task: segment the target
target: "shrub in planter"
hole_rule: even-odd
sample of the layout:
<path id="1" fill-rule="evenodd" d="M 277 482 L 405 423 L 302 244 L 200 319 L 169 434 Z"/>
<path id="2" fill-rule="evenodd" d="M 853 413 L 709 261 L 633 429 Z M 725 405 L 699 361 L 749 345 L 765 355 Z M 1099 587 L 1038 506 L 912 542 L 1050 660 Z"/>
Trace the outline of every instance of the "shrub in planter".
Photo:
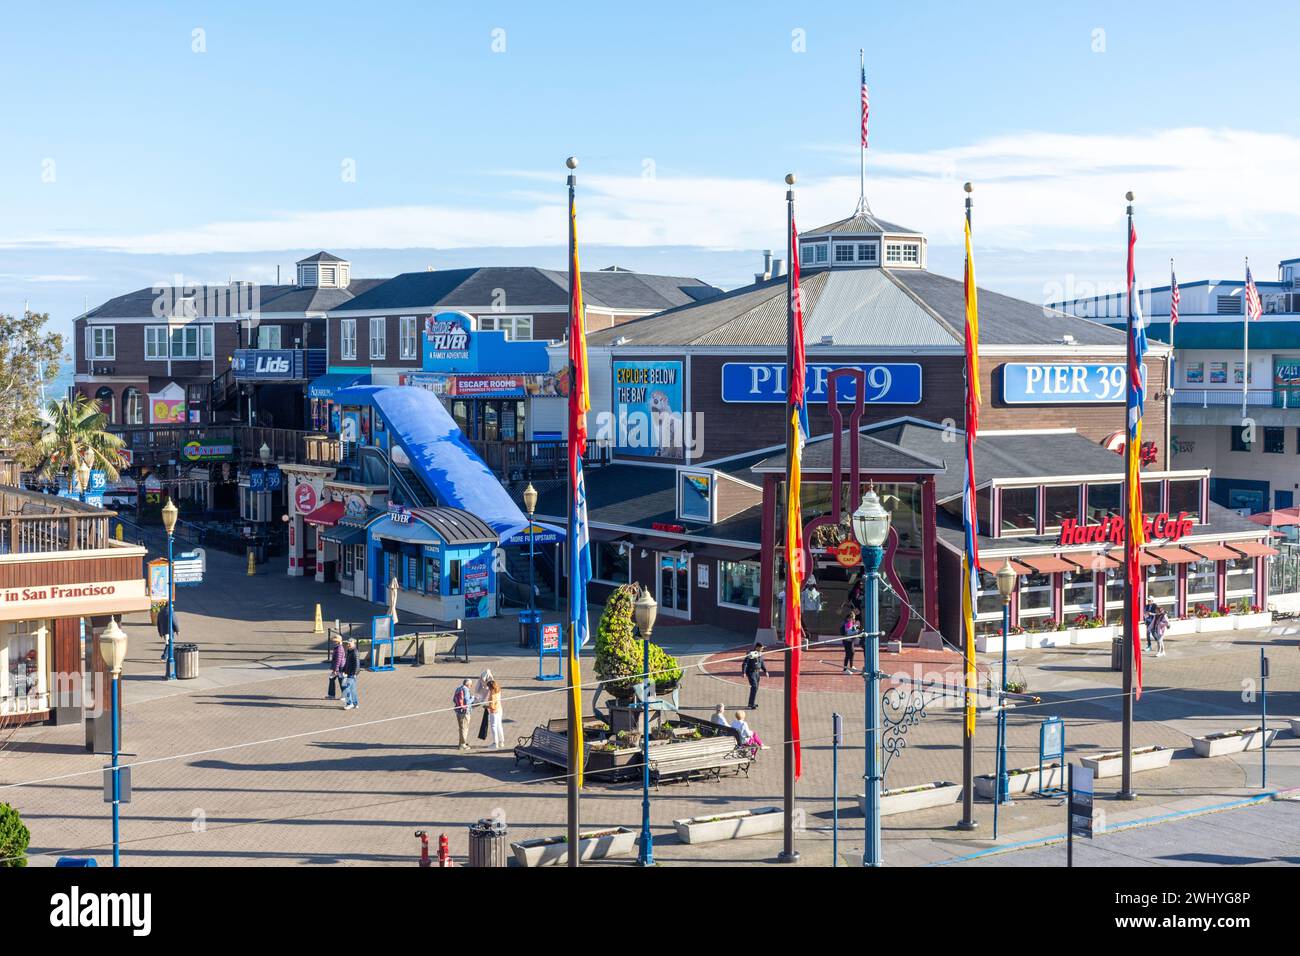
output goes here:
<path id="1" fill-rule="evenodd" d="M 30 832 L 23 822 L 17 810 L 8 804 L 0 803 L 0 867 L 26 867 L 26 853 L 30 839 Z"/>
<path id="2" fill-rule="evenodd" d="M 633 615 L 633 605 L 638 593 L 638 585 L 622 585 L 613 592 L 605 604 L 597 630 L 595 670 L 598 678 L 604 682 L 607 693 L 616 698 L 624 700 L 632 698 L 643 666 L 643 642 L 637 639 Z M 682 671 L 676 659 L 652 642 L 649 648 L 650 669 L 653 674 L 657 688 L 664 688 L 672 685 L 681 680 Z"/>

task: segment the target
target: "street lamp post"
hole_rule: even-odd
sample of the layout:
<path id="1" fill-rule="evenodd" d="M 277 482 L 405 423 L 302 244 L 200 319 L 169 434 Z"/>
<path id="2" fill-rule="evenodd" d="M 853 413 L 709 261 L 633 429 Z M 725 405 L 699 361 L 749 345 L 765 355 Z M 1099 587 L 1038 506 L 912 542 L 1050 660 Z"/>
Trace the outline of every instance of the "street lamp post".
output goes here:
<path id="1" fill-rule="evenodd" d="M 89 488 L 89 481 L 91 469 L 84 460 L 78 466 L 76 470 L 80 495 L 80 500 L 84 503 L 87 499 Z"/>
<path id="2" fill-rule="evenodd" d="M 881 807 L 880 739 L 881 707 L 879 691 L 879 569 L 883 559 L 884 545 L 889 533 L 891 519 L 874 490 L 874 486 L 869 486 L 858 509 L 852 515 L 853 535 L 862 546 L 863 572 L 867 579 L 863 589 L 863 625 L 866 642 L 866 658 L 864 662 L 865 704 L 865 765 L 866 829 L 863 857 L 863 867 L 883 866 L 880 825 Z"/>
<path id="3" fill-rule="evenodd" d="M 997 587 L 1003 603 L 1001 686 L 997 716 L 997 780 L 994 814 L 994 836 L 996 840 L 998 828 L 998 808 L 1001 803 L 1009 803 L 1009 781 L 1006 750 L 1006 707 L 1008 651 L 1010 620 L 1010 604 L 1017 582 L 1017 574 L 1007 559 L 996 575 Z"/>
<path id="4" fill-rule="evenodd" d="M 166 652 L 166 667 L 165 676 L 167 680 L 176 680 L 174 660 L 175 602 L 174 564 L 173 559 L 174 530 L 178 516 L 178 510 L 170 496 L 161 513 L 161 517 L 167 536 L 168 558 L 168 599 L 167 608 L 168 634 Z"/>
<path id="5" fill-rule="evenodd" d="M 647 588 L 641 587 L 640 594 L 634 605 L 634 616 L 643 644 L 643 725 L 642 730 L 643 774 L 642 827 L 638 863 L 642 866 L 653 866 L 653 840 L 650 823 L 649 778 L 649 706 L 652 684 L 650 676 L 650 639 L 657 615 L 658 605 Z"/>
<path id="6" fill-rule="evenodd" d="M 523 493 L 523 500 L 529 523 L 529 641 L 539 640 L 536 627 L 535 586 L 535 572 L 534 568 L 535 556 L 534 516 L 538 498 L 538 493 L 530 481 Z"/>
<path id="7" fill-rule="evenodd" d="M 120 806 L 121 798 L 119 756 L 120 745 L 119 680 L 127 649 L 127 635 L 112 617 L 101 635 L 101 651 L 111 676 L 110 693 L 112 752 L 111 766 L 112 788 L 113 867 L 120 867 Z"/>

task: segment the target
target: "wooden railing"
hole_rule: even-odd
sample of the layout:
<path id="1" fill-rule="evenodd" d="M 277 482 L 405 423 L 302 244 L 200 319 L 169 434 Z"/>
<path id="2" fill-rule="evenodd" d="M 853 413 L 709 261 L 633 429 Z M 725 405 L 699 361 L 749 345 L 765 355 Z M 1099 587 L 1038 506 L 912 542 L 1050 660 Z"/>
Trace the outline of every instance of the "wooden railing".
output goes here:
<path id="1" fill-rule="evenodd" d="M 79 502 L 4 486 L 0 491 L 0 554 L 35 553 L 108 548 L 110 537 L 110 521 L 117 513 L 92 507 Z"/>
<path id="2" fill-rule="evenodd" d="M 324 434 L 293 429 L 239 425 L 150 425 L 146 426 L 112 426 L 110 430 L 123 438 L 126 448 L 132 451 L 136 464 L 146 463 L 155 464 L 179 457 L 180 449 L 189 442 L 198 441 L 207 444 L 231 444 L 239 461 L 260 461 L 261 448 L 266 445 L 272 461 L 283 463 L 300 463 L 330 465 L 339 463 L 338 440 Z"/>
<path id="3" fill-rule="evenodd" d="M 568 458 L 567 443 L 563 441 L 484 441 L 470 440 L 469 444 L 495 474 L 504 478 L 519 477 L 522 481 L 537 478 L 562 478 L 567 472 Z M 612 449 L 608 442 L 590 441 L 583 459 L 584 467 L 590 468 L 610 463 Z"/>

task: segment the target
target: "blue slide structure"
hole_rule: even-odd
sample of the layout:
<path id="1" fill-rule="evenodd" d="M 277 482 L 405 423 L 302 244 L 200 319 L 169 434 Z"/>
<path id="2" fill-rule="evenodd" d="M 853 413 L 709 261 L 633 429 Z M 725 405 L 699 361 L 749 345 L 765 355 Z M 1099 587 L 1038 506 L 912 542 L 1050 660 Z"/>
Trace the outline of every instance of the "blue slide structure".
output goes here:
<path id="1" fill-rule="evenodd" d="M 439 504 L 462 509 L 479 517 L 494 530 L 502 541 L 529 525 L 527 519 L 486 464 L 466 441 L 464 434 L 436 396 L 426 389 L 408 386 L 355 386 L 338 392 L 334 400 L 344 407 L 369 406 L 383 421 L 390 443 L 400 447 L 410 461 L 410 469 L 439 500 Z"/>

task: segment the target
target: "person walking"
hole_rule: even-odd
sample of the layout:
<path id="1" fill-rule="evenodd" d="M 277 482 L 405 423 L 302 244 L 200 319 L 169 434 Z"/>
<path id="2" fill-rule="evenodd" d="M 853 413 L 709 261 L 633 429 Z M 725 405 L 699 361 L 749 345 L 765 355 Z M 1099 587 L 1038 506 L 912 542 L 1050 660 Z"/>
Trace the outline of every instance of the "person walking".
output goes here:
<path id="1" fill-rule="evenodd" d="M 1169 619 L 1166 610 L 1162 608 L 1158 608 L 1155 613 L 1154 618 L 1148 630 L 1148 637 L 1154 636 L 1157 650 L 1156 656 L 1161 657 L 1165 655 L 1164 637 L 1169 627 Z"/>
<path id="2" fill-rule="evenodd" d="M 344 664 L 341 672 L 344 703 L 343 710 L 357 709 L 359 705 L 357 693 L 357 677 L 359 670 L 359 659 L 357 651 L 357 642 L 353 637 L 346 640 Z"/>
<path id="3" fill-rule="evenodd" d="M 761 678 L 768 676 L 763 654 L 764 645 L 760 642 L 756 642 L 752 650 L 746 654 L 742 666 L 742 672 L 749 684 L 750 690 L 748 708 L 752 710 L 758 709 L 757 698 Z"/>
<path id="4" fill-rule="evenodd" d="M 462 752 L 470 749 L 468 738 L 470 714 L 474 699 L 470 686 L 470 679 L 466 677 L 453 693 L 453 707 L 458 729 L 458 747 Z"/>
<path id="5" fill-rule="evenodd" d="M 476 682 L 473 693 L 474 699 L 478 702 L 486 701 L 489 695 L 490 685 L 494 679 L 490 669 L 485 669 L 480 675 Z M 490 712 L 484 707 L 480 725 L 477 736 L 479 740 L 487 740 L 490 724 Z"/>
<path id="6" fill-rule="evenodd" d="M 501 749 L 505 742 L 503 727 L 503 713 L 501 691 L 499 683 L 494 680 L 490 680 L 488 690 L 487 709 L 490 719 L 491 730 L 495 749 Z"/>
<path id="7" fill-rule="evenodd" d="M 1144 617 L 1143 622 L 1146 628 L 1145 646 L 1148 652 L 1152 649 L 1154 635 L 1152 631 L 1156 617 L 1158 612 L 1158 608 L 1153 599 L 1148 598 L 1144 611 Z"/>
<path id="8" fill-rule="evenodd" d="M 160 659 L 166 662 L 168 655 L 169 620 L 170 622 L 170 631 L 174 642 L 180 635 L 180 625 L 178 616 L 174 616 L 171 604 L 167 603 L 160 608 L 156 620 L 158 633 L 163 643 Z"/>
<path id="9" fill-rule="evenodd" d="M 341 672 L 346 660 L 346 651 L 343 644 L 341 635 L 335 634 L 330 637 L 331 645 L 329 657 L 329 663 L 330 669 L 327 699 L 332 700 L 336 699 L 336 684 L 341 683 Z"/>
<path id="10" fill-rule="evenodd" d="M 842 643 L 844 656 L 843 661 L 843 673 L 850 675 L 853 671 L 855 660 L 856 643 L 860 636 L 861 629 L 856 609 L 850 609 L 842 625 Z"/>

